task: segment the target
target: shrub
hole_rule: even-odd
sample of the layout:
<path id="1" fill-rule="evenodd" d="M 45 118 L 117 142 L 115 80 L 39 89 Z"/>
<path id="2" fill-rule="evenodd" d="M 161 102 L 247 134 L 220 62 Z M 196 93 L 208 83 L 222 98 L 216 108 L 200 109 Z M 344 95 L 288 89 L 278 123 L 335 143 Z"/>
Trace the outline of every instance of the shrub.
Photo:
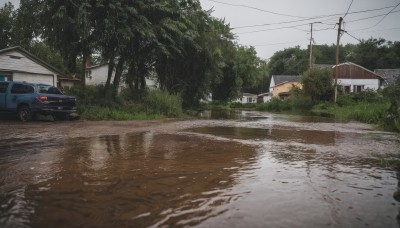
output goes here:
<path id="1" fill-rule="evenodd" d="M 162 114 L 171 117 L 176 117 L 181 115 L 182 113 L 182 100 L 180 96 L 170 94 L 166 91 L 157 90 L 153 90 L 148 92 L 146 96 L 144 97 L 143 102 L 144 107 L 147 113 L 156 114 Z"/>
<path id="2" fill-rule="evenodd" d="M 300 111 L 309 110 L 313 106 L 313 102 L 310 99 L 301 97 L 292 97 L 292 98 L 281 100 L 277 98 L 274 98 L 270 101 L 266 103 L 261 104 L 257 106 L 257 110 L 264 111 L 273 111 L 277 112 L 286 111 Z"/>

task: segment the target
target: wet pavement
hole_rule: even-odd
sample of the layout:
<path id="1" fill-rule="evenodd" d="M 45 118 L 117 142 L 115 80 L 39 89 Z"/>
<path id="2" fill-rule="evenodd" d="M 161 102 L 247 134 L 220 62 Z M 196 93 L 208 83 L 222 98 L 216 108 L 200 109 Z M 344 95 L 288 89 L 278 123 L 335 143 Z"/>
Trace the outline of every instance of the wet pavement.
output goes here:
<path id="1" fill-rule="evenodd" d="M 400 157 L 400 135 L 392 133 L 379 131 L 370 125 L 351 122 L 336 122 L 330 118 L 281 115 L 247 111 L 202 113 L 200 120 L 140 123 L 122 122 L 34 122 L 25 124 L 14 121 L 0 121 L 0 227 L 7 227 L 214 227 L 399 227 L 397 218 L 400 208 L 400 204 L 392 197 L 398 186 L 398 180 L 394 171 L 380 166 L 379 159 Z"/>

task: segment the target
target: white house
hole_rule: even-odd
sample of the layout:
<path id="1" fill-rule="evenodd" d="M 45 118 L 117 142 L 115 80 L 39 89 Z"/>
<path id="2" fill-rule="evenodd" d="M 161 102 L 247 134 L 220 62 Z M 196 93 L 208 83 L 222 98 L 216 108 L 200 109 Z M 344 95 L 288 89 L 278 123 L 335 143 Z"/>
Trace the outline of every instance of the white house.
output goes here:
<path id="1" fill-rule="evenodd" d="M 381 76 L 363 67 L 356 64 L 349 62 L 348 62 L 337 65 L 338 69 L 338 86 L 342 88 L 344 92 L 360 92 L 367 89 L 374 90 L 378 90 L 382 84 L 384 80 Z M 333 66 L 333 76 L 335 79 L 336 66 Z"/>
<path id="2" fill-rule="evenodd" d="M 263 94 L 259 94 L 258 97 L 258 101 L 262 103 L 265 103 L 270 101 L 271 100 L 271 96 L 270 93 L 261 93 Z"/>
<path id="3" fill-rule="evenodd" d="M 101 84 L 105 85 L 108 77 L 109 64 L 101 64 L 99 65 L 87 66 L 86 68 L 85 77 L 86 77 L 85 81 L 86 85 L 101 85 Z M 115 69 L 112 74 L 111 82 L 113 81 L 115 74 Z"/>
<path id="4" fill-rule="evenodd" d="M 241 104 L 253 103 L 257 103 L 257 95 L 255 94 L 246 93 L 242 93 L 242 96 L 234 101 L 234 102 L 243 103 Z"/>
<path id="5" fill-rule="evenodd" d="M 65 75 L 58 70 L 42 60 L 28 52 L 20 47 L 13 47 L 0 50 L 0 81 L 23 81 L 35 83 L 42 83 L 57 86 L 58 77 L 62 77 L 66 78 Z"/>
<path id="6" fill-rule="evenodd" d="M 108 74 L 109 66 L 106 62 L 106 64 L 95 65 L 86 67 L 85 78 L 86 76 L 86 85 L 101 85 L 101 84 L 105 85 L 107 80 Z M 158 83 L 154 80 L 147 78 L 146 79 L 146 86 L 150 89 L 154 89 L 158 88 Z M 113 82 L 115 75 L 115 69 L 112 74 L 111 83 Z M 126 86 L 122 81 L 120 84 L 121 87 L 126 87 Z"/>

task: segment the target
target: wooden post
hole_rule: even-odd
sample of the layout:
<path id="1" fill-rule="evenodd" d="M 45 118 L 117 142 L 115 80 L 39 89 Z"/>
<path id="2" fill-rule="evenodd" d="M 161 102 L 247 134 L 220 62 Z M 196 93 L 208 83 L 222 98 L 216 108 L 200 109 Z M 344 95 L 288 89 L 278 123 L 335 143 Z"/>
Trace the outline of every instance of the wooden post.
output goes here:
<path id="1" fill-rule="evenodd" d="M 339 46 L 341 31 L 341 26 L 343 19 L 344 18 L 340 17 L 339 20 L 338 32 L 337 37 L 336 58 L 335 74 L 334 89 L 334 103 L 338 102 L 337 101 L 337 86 L 338 74 L 339 56 Z"/>

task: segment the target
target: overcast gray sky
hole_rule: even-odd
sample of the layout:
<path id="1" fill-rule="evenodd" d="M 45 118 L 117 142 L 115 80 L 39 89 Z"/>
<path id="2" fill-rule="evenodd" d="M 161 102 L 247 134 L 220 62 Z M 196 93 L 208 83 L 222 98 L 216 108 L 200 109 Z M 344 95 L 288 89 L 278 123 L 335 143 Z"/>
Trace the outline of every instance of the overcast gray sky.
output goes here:
<path id="1" fill-rule="evenodd" d="M 302 48 L 306 48 L 310 41 L 310 23 L 315 23 L 313 26 L 313 37 L 316 44 L 336 44 L 337 34 L 337 26 L 334 25 L 339 22 L 339 17 L 344 17 L 344 28 L 350 35 L 344 33 L 341 39 L 341 44 L 352 43 L 358 43 L 357 39 L 367 39 L 371 37 L 377 38 L 381 37 L 387 40 L 396 41 L 400 41 L 400 0 L 200 0 L 204 10 L 213 9 L 212 17 L 223 18 L 234 28 L 233 32 L 237 35 L 237 41 L 241 44 L 255 47 L 259 56 L 264 59 L 270 58 L 275 52 L 289 47 L 293 47 L 299 44 Z M 256 26 L 254 27 L 240 28 L 246 26 Z"/>
<path id="2" fill-rule="evenodd" d="M 310 23 L 315 23 L 313 26 L 313 35 L 315 44 L 335 44 L 337 36 L 337 24 L 340 16 L 344 17 L 344 29 L 350 34 L 343 34 L 341 41 L 342 44 L 351 43 L 358 43 L 357 39 L 380 38 L 393 41 L 400 41 L 400 0 L 200 0 L 204 10 L 213 9 L 212 17 L 223 18 L 234 28 L 233 32 L 237 35 L 237 42 L 243 45 L 252 46 L 256 48 L 259 57 L 266 59 L 270 58 L 275 52 L 289 47 L 293 47 L 299 44 L 302 48 L 306 48 L 310 41 Z M 0 0 L 0 5 L 3 6 L 5 2 L 11 1 L 15 5 L 19 5 L 19 0 Z"/>

